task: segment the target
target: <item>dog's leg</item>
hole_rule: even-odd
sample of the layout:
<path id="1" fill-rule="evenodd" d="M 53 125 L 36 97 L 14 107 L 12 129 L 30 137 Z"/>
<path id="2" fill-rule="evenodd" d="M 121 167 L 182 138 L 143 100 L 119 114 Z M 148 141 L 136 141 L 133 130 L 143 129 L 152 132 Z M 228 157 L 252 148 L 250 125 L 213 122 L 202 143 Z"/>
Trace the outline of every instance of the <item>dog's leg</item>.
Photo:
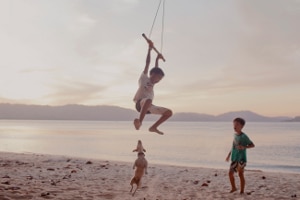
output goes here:
<path id="1" fill-rule="evenodd" d="M 134 181 L 135 180 L 134 177 L 133 177 L 130 182 L 131 188 L 130 193 L 131 193 L 133 189 Z"/>
<path id="2" fill-rule="evenodd" d="M 131 185 L 131 188 L 130 193 L 131 193 L 133 189 L 133 185 Z"/>
<path id="3" fill-rule="evenodd" d="M 133 197 L 138 188 L 138 186 L 137 186 L 132 195 Z"/>

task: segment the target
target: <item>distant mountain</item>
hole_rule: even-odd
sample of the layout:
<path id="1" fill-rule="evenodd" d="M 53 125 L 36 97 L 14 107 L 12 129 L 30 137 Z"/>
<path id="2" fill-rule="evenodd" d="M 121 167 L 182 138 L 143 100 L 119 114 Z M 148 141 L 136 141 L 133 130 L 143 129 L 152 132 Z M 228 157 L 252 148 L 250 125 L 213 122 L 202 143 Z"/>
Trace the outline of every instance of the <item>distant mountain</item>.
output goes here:
<path id="1" fill-rule="evenodd" d="M 123 108 L 115 106 L 92 106 L 76 105 L 54 106 L 27 105 L 17 104 L 0 104 L 0 119 L 15 119 L 38 120 L 92 120 L 115 121 L 121 121 L 132 120 L 136 116 L 136 112 L 133 110 Z"/>
<path id="2" fill-rule="evenodd" d="M 130 121 L 137 117 L 138 113 L 134 110 L 115 106 L 104 106 L 106 105 L 98 106 L 72 105 L 56 106 L 27 105 L 18 104 L 0 104 L 0 119 L 15 120 L 88 120 L 111 121 Z M 294 119 L 287 117 L 269 117 L 260 115 L 250 111 L 238 111 L 236 112 L 230 112 L 215 116 L 206 114 L 184 112 L 176 113 L 171 117 L 169 121 L 231 121 L 237 117 L 244 117 L 247 121 L 260 122 L 274 122 L 300 120 L 300 116 Z M 147 115 L 144 120 L 150 120 L 152 121 L 157 119 L 157 116 L 153 115 Z"/>
<path id="3" fill-rule="evenodd" d="M 276 122 L 285 121 L 291 119 L 288 117 L 269 117 L 263 116 L 253 112 L 249 111 L 240 111 L 236 112 L 229 112 L 216 116 L 217 121 L 226 121 L 229 119 L 233 119 L 237 117 L 241 117 L 247 120 L 247 121 L 260 122 Z"/>
<path id="4" fill-rule="evenodd" d="M 195 113 L 181 112 L 179 113 L 175 113 L 170 119 L 170 121 L 216 121 L 215 116 L 206 114 Z"/>
<path id="5" fill-rule="evenodd" d="M 288 120 L 285 121 L 292 122 L 300 122 L 300 116 L 296 116 L 295 118 Z"/>
<path id="6" fill-rule="evenodd" d="M 247 121 L 258 122 L 280 122 L 290 120 L 292 119 L 289 117 L 271 117 L 263 116 L 253 112 L 249 111 L 236 111 L 234 112 L 228 112 L 217 116 L 204 114 L 194 113 L 177 113 L 169 120 L 172 121 L 231 121 L 235 118 L 237 117 L 241 117 L 247 120 Z"/>

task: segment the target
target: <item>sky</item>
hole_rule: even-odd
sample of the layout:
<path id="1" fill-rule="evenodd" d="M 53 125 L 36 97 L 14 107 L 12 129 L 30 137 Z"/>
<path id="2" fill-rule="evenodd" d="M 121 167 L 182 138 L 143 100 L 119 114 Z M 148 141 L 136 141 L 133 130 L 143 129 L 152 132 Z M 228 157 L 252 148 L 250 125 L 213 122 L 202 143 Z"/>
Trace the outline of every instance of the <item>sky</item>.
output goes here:
<path id="1" fill-rule="evenodd" d="M 0 0 L 0 103 L 50 105 L 80 104 L 85 105 L 111 105 L 134 109 L 133 97 L 138 87 L 138 79 L 144 67 L 148 45 L 142 36 L 143 32 L 152 39 L 157 49 L 163 53 L 167 62 L 160 62 L 160 67 L 165 71 L 165 77 L 155 87 L 154 104 L 170 108 L 175 112 L 193 112 L 217 115 L 231 111 L 249 110 L 267 116 L 287 116 L 292 117 L 300 115 L 300 0 L 228 0 L 224 1 L 214 0 L 166 0 L 159 10 L 152 31 L 151 29 L 160 0 Z M 151 67 L 154 66 L 155 52 L 153 52 Z"/>

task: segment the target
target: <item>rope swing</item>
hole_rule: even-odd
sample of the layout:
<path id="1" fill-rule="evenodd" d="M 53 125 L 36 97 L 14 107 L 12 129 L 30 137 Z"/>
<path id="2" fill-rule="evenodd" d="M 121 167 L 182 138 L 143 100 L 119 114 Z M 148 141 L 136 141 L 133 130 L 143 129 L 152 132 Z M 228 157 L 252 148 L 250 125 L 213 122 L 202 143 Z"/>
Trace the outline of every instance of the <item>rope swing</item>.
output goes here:
<path id="1" fill-rule="evenodd" d="M 154 26 L 155 25 L 157 16 L 161 6 L 162 4 L 162 19 L 161 36 L 161 44 L 160 53 L 154 46 L 153 49 L 157 54 L 161 54 L 162 56 L 162 60 L 165 61 L 165 59 L 162 54 L 163 45 L 164 39 L 164 26 L 165 10 L 165 0 L 160 0 L 159 3 L 158 8 L 157 8 L 155 16 L 150 30 L 149 34 L 149 38 L 146 36 L 143 32 L 142 36 L 144 37 L 147 42 L 150 40 L 152 33 Z"/>

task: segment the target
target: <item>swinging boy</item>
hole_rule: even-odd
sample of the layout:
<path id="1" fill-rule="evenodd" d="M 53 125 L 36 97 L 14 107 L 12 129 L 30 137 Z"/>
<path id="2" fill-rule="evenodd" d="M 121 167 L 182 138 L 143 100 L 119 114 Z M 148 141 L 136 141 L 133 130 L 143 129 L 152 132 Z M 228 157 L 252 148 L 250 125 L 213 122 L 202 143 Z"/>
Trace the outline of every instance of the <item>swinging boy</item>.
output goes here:
<path id="1" fill-rule="evenodd" d="M 139 118 L 134 119 L 134 125 L 137 131 L 141 126 L 143 121 L 146 114 L 157 114 L 162 116 L 149 128 L 149 132 L 154 132 L 163 135 L 164 133 L 158 130 L 158 126 L 162 124 L 165 121 L 172 116 L 172 112 L 170 109 L 153 105 L 154 91 L 153 89 L 155 84 L 159 82 L 164 76 L 164 72 L 159 66 L 159 59 L 164 59 L 161 53 L 156 50 L 152 41 L 143 35 L 148 43 L 148 51 L 146 59 L 146 64 L 144 70 L 141 75 L 139 79 L 139 87 L 133 99 L 136 105 L 137 112 L 140 112 Z M 148 75 L 149 67 L 151 59 L 151 52 L 153 49 L 158 53 L 156 58 L 155 65 L 150 71 L 149 76 Z"/>

